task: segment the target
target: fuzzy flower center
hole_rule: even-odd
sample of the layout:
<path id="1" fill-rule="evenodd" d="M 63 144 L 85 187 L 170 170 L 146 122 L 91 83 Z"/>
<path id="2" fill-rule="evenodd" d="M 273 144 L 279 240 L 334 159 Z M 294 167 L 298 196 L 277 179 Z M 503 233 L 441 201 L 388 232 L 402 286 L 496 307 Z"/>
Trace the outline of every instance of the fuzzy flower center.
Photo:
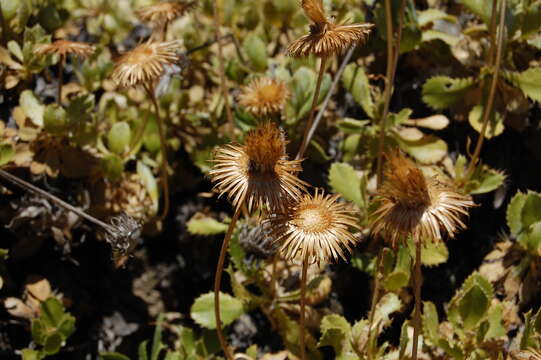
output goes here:
<path id="1" fill-rule="evenodd" d="M 249 159 L 248 170 L 250 174 L 257 175 L 267 175 L 275 173 L 275 167 L 279 160 L 285 156 L 285 141 L 283 136 L 279 129 L 271 122 L 259 127 L 255 130 L 248 133 L 245 144 L 245 149 Z"/>
<path id="2" fill-rule="evenodd" d="M 324 231 L 330 228 L 332 224 L 332 218 L 326 209 L 321 207 L 316 204 L 309 204 L 300 209 L 296 217 L 295 224 L 301 229 L 306 232 L 313 233 L 319 233 Z"/>
<path id="3" fill-rule="evenodd" d="M 266 84 L 268 85 L 264 85 L 258 89 L 258 94 L 257 94 L 260 101 L 264 103 L 272 103 L 276 102 L 279 98 L 281 94 L 281 89 L 275 85 L 273 84 Z"/>

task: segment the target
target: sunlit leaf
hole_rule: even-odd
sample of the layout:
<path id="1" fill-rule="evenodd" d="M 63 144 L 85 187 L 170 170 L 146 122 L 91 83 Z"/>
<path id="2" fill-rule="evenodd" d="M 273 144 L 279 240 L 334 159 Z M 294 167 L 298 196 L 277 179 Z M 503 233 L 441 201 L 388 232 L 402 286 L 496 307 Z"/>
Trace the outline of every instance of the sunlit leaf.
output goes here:
<path id="1" fill-rule="evenodd" d="M 191 316 L 194 321 L 201 326 L 210 329 L 216 329 L 216 322 L 214 310 L 214 293 L 208 293 L 198 297 L 195 301 L 191 308 L 190 313 Z M 220 293 L 220 309 L 221 319 L 224 326 L 228 325 L 245 312 L 241 301 L 227 294 Z"/>

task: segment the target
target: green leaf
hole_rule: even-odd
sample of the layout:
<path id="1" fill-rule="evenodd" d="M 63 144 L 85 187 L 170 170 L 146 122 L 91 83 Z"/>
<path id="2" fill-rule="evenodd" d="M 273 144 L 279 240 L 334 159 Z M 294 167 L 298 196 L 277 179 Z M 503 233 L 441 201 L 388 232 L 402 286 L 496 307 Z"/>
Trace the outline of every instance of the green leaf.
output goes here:
<path id="1" fill-rule="evenodd" d="M 448 108 L 461 100 L 469 89 L 474 85 L 474 79 L 470 77 L 456 79 L 445 76 L 436 76 L 427 80 L 423 86 L 422 93 L 422 98 L 425 103 L 434 109 L 437 110 Z"/>
<path id="2" fill-rule="evenodd" d="M 146 341 L 141 342 L 138 347 L 138 359 L 141 360 L 148 360 L 148 355 L 147 350 L 148 340 L 144 340 Z"/>
<path id="3" fill-rule="evenodd" d="M 130 127 L 127 122 L 122 121 L 114 124 L 109 131 L 107 136 L 108 146 L 111 151 L 117 154 L 121 154 L 126 151 L 129 147 L 131 140 L 131 131 Z"/>
<path id="4" fill-rule="evenodd" d="M 67 129 L 68 123 L 67 114 L 63 107 L 62 107 L 57 104 L 50 104 L 45 107 L 43 118 L 44 127 L 46 131 L 54 135 L 60 136 L 61 135 L 67 135 Z"/>
<path id="5" fill-rule="evenodd" d="M 156 323 L 156 327 L 154 332 L 151 353 L 151 360 L 158 360 L 159 355 L 162 349 L 166 348 L 166 347 L 162 342 L 161 340 L 162 336 L 162 326 L 164 315 L 163 313 L 160 313 L 157 319 Z"/>
<path id="6" fill-rule="evenodd" d="M 541 82 L 541 67 L 532 67 L 520 73 L 516 72 L 508 72 L 503 74 L 506 78 L 516 86 L 520 88 L 524 93 L 534 101 L 541 102 L 541 88 L 539 85 Z"/>
<path id="7" fill-rule="evenodd" d="M 538 251 L 541 244 L 541 220 L 529 226 L 526 231 L 522 231 L 517 240 L 521 244 L 527 249 L 535 253 Z"/>
<path id="8" fill-rule="evenodd" d="M 62 345 L 63 340 L 61 335 L 55 332 L 50 335 L 46 337 L 43 347 L 44 352 L 48 354 L 48 355 L 52 355 L 58 353 Z"/>
<path id="9" fill-rule="evenodd" d="M 26 115 L 36 126 L 41 127 L 43 126 L 44 107 L 31 90 L 24 90 L 21 94 L 19 99 L 19 103 L 22 109 Z"/>
<path id="10" fill-rule="evenodd" d="M 502 185 L 506 177 L 504 173 L 494 169 L 492 169 L 485 165 L 481 165 L 480 170 L 478 166 L 471 179 L 473 186 L 468 192 L 470 194 L 481 194 L 490 192 L 496 189 Z"/>
<path id="11" fill-rule="evenodd" d="M 32 338 L 34 342 L 42 346 L 45 340 L 46 331 L 47 331 L 45 324 L 43 323 L 41 319 L 33 319 L 31 325 L 31 330 Z"/>
<path id="12" fill-rule="evenodd" d="M 488 318 L 488 329 L 484 337 L 485 341 L 492 339 L 496 339 L 502 337 L 506 335 L 506 331 L 503 325 L 502 317 L 503 311 L 503 305 L 499 303 L 492 305 L 488 313 L 487 320 Z"/>
<path id="13" fill-rule="evenodd" d="M 103 157 L 101 161 L 104 174 L 108 179 L 113 180 L 119 180 L 122 176 L 124 169 L 124 164 L 122 159 L 118 155 L 114 154 L 109 154 Z"/>
<path id="14" fill-rule="evenodd" d="M 12 161 L 13 157 L 15 154 L 14 148 L 12 144 L 8 143 L 0 143 L 0 166 L 4 165 Z"/>
<path id="15" fill-rule="evenodd" d="M 384 280 L 384 288 L 388 291 L 396 291 L 403 287 L 407 286 L 409 282 L 409 276 L 410 278 L 409 272 L 401 271 L 394 271 L 386 276 Z"/>
<path id="16" fill-rule="evenodd" d="M 158 209 L 159 193 L 157 183 L 149 167 L 139 160 L 137 163 L 137 172 L 149 195 L 153 203 L 152 209 L 152 214 L 156 214 Z"/>
<path id="17" fill-rule="evenodd" d="M 521 215 L 523 228 L 526 228 L 535 223 L 541 220 L 541 194 L 536 193 L 532 192 L 529 192 L 522 208 L 522 213 Z"/>
<path id="18" fill-rule="evenodd" d="M 45 326 L 52 328 L 56 328 L 61 322 L 64 318 L 65 314 L 64 305 L 57 299 L 53 297 L 49 298 L 41 304 L 41 309 L 42 313 L 40 318 L 41 318 Z"/>
<path id="19" fill-rule="evenodd" d="M 460 0 L 460 2 L 466 6 L 471 12 L 478 16 L 488 25 L 490 21 L 492 9 L 492 2 L 484 0 Z"/>
<path id="20" fill-rule="evenodd" d="M 351 333 L 351 327 L 345 318 L 339 315 L 333 314 L 324 317 L 321 322 L 321 337 L 317 345 L 319 347 L 328 346 L 332 346 L 337 357 L 344 354 L 351 349 L 350 341 L 349 340 Z"/>
<path id="21" fill-rule="evenodd" d="M 479 286 L 473 286 L 465 293 L 459 303 L 459 312 L 463 321 L 463 323 L 466 329 L 471 329 L 478 325 L 480 321 L 484 318 L 488 309 L 490 300 Z"/>
<path id="22" fill-rule="evenodd" d="M 22 351 L 21 349 L 22 360 L 40 360 L 42 359 L 47 355 L 42 352 L 37 350 L 31 349 L 23 349 Z"/>
<path id="23" fill-rule="evenodd" d="M 267 66 L 267 55 L 266 46 L 262 39 L 256 35 L 252 34 L 246 37 L 243 44 L 243 48 L 248 56 L 253 67 L 258 71 L 262 71 L 266 70 Z"/>
<path id="24" fill-rule="evenodd" d="M 196 235 L 213 235 L 223 233 L 228 229 L 228 225 L 220 222 L 211 217 L 200 214 L 195 214 L 189 221 L 187 224 L 187 228 L 190 233 Z"/>
<path id="25" fill-rule="evenodd" d="M 347 65 L 342 75 L 342 82 L 345 88 L 350 92 L 357 103 L 361 105 L 366 114 L 371 118 L 374 118 L 375 108 L 370 89 L 370 86 L 368 78 L 364 70 L 364 68 L 352 62 L 351 64 Z"/>
<path id="26" fill-rule="evenodd" d="M 423 241 L 423 245 L 421 248 L 421 261 L 423 265 L 428 266 L 434 266 L 439 265 L 446 262 L 449 256 L 449 252 L 447 247 L 443 241 L 439 240 L 431 241 L 427 239 L 427 241 Z M 408 247 L 411 257 L 414 258 L 415 256 L 415 243 L 410 236 L 408 239 Z"/>
<path id="27" fill-rule="evenodd" d="M 349 118 L 345 118 L 337 124 L 338 129 L 342 131 L 347 134 L 359 134 L 365 131 L 367 126 L 370 124 L 370 120 L 360 120 Z"/>
<path id="28" fill-rule="evenodd" d="M 374 324 L 377 324 L 377 334 L 379 335 L 382 329 L 388 326 L 391 322 L 390 315 L 395 312 L 399 311 L 402 305 L 400 300 L 395 293 L 386 293 L 380 300 L 376 306 L 376 309 L 374 315 Z"/>
<path id="29" fill-rule="evenodd" d="M 114 352 L 100 352 L 98 359 L 101 360 L 129 360 L 131 359 L 127 356 L 120 353 Z"/>
<path id="30" fill-rule="evenodd" d="M 346 199 L 352 201 L 361 209 L 365 207 L 365 203 L 361 191 L 361 179 L 349 164 L 341 163 L 333 163 L 329 171 L 329 184 L 332 188 L 334 192 L 341 194 Z"/>
<path id="31" fill-rule="evenodd" d="M 198 297 L 195 301 L 191 308 L 190 313 L 191 316 L 194 321 L 201 326 L 210 329 L 216 329 L 216 322 L 214 311 L 214 293 L 208 293 Z M 228 325 L 245 312 L 241 301 L 227 294 L 220 293 L 220 309 L 221 319 L 224 326 Z"/>
<path id="32" fill-rule="evenodd" d="M 405 140 L 401 135 L 394 131 L 396 141 L 397 141 L 402 149 L 418 161 L 424 164 L 432 164 L 442 160 L 447 154 L 448 147 L 446 142 L 434 135 L 423 135 L 421 139 L 414 141 Z"/>
<path id="33" fill-rule="evenodd" d="M 449 123 L 449 119 L 444 115 L 439 114 L 433 115 L 425 118 L 413 119 L 406 119 L 402 124 L 407 125 L 426 128 L 434 130 L 441 130 L 447 127 Z"/>
<path id="34" fill-rule="evenodd" d="M 423 335 L 427 337 L 433 344 L 437 344 L 439 337 L 440 339 L 439 332 L 439 321 L 436 306 L 431 302 L 423 302 L 423 312 L 422 316 L 423 328 Z"/>
<path id="35" fill-rule="evenodd" d="M 485 138 L 490 139 L 497 136 L 501 134 L 504 130 L 503 118 L 500 113 L 493 111 L 489 117 L 487 127 L 485 133 Z M 477 105 L 472 108 L 469 114 L 468 119 L 470 124 L 476 131 L 480 133 L 482 128 L 483 105 Z"/>
<path id="36" fill-rule="evenodd" d="M 507 224 L 512 234 L 516 236 L 520 233 L 523 228 L 522 221 L 522 211 L 527 198 L 527 195 L 519 191 L 513 197 L 509 203 L 506 212 L 506 216 Z"/>
<path id="37" fill-rule="evenodd" d="M 420 27 L 425 27 L 425 26 L 438 20 L 444 20 L 456 23 L 458 19 L 454 16 L 450 15 L 439 9 L 431 8 L 423 11 L 418 11 L 417 16 L 418 16 L 417 20 Z"/>

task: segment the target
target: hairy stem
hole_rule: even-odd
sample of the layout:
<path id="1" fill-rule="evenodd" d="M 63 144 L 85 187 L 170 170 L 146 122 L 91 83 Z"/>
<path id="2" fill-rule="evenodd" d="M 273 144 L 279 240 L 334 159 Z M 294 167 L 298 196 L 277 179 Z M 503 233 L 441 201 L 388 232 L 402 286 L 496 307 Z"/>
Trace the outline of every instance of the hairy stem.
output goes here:
<path id="1" fill-rule="evenodd" d="M 158 129 L 160 141 L 160 148 L 162 157 L 160 166 L 161 178 L 163 190 L 163 200 L 164 200 L 162 212 L 158 219 L 162 220 L 165 219 L 169 210 L 169 189 L 167 167 L 167 156 L 166 139 L 163 121 L 160 115 L 159 106 L 155 95 L 153 86 L 145 86 L 145 87 L 150 98 L 155 108 L 156 118 Z"/>
<path id="2" fill-rule="evenodd" d="M 63 74 L 65 61 L 65 56 L 61 55 L 59 61 L 59 68 L 58 79 L 57 98 L 57 103 L 60 107 L 61 104 L 62 94 L 63 78 Z"/>
<path id="3" fill-rule="evenodd" d="M 90 215 L 78 208 L 66 202 L 46 191 L 4 170 L 0 169 L 0 176 L 15 185 L 37 196 L 47 199 L 66 211 L 70 211 L 90 222 L 101 227 L 105 230 L 110 232 L 114 232 L 115 228 L 108 224 Z"/>
<path id="4" fill-rule="evenodd" d="M 383 158 L 384 146 L 390 103 L 393 91 L 394 78 L 396 73 L 396 69 L 400 47 L 405 10 L 406 0 L 402 0 L 402 1 L 399 13 L 399 21 L 396 41 L 396 45 L 393 47 L 393 34 L 392 11 L 391 0 L 385 0 L 385 14 L 386 22 L 387 44 L 387 61 L 385 81 L 384 100 L 384 104 L 383 113 L 380 120 L 380 129 L 377 162 L 376 173 L 378 186 L 380 184 L 383 173 Z"/>
<path id="5" fill-rule="evenodd" d="M 223 48 L 221 40 L 221 33 L 220 29 L 221 23 L 221 14 L 220 10 L 218 6 L 218 0 L 214 0 L 213 7 L 214 17 L 215 37 L 217 42 L 218 48 L 219 72 L 221 89 L 222 95 L 224 99 L 224 105 L 226 112 L 227 117 L 231 132 L 233 132 L 234 126 L 234 121 L 230 106 L 229 105 L 229 97 L 225 74 L 225 61 L 223 53 Z"/>
<path id="6" fill-rule="evenodd" d="M 496 92 L 499 75 L 501 67 L 502 50 L 503 46 L 503 41 L 505 30 L 505 18 L 506 0 L 502 0 L 500 5 L 499 14 L 500 15 L 498 29 L 497 44 L 493 77 L 486 104 L 483 111 L 482 125 L 476 146 L 472 157 L 466 172 L 465 180 L 469 179 L 471 176 L 479 159 L 480 153 L 485 137 L 486 132 L 492 111 Z"/>
<path id="7" fill-rule="evenodd" d="M 235 360 L 227 347 L 227 343 L 223 334 L 220 310 L 220 289 L 225 259 L 230 240 L 241 211 L 241 206 L 237 206 L 228 228 L 222 244 L 215 275 L 214 288 L 214 305 L 217 333 L 220 344 L 225 355 L 228 360 Z"/>
<path id="8" fill-rule="evenodd" d="M 415 298 L 414 321 L 414 331 L 413 335 L 412 360 L 417 360 L 418 348 L 418 342 L 421 325 L 421 318 L 420 314 L 421 302 L 421 243 L 420 239 L 416 239 L 416 250 L 414 280 L 414 294 Z"/>
<path id="9" fill-rule="evenodd" d="M 301 292 L 300 297 L 301 295 L 300 302 L 300 342 L 301 360 L 306 360 L 305 337 L 306 330 L 305 327 L 305 319 L 306 297 L 306 289 L 308 262 L 308 255 L 303 259 L 302 268 L 302 272 L 300 288 Z"/>
<path id="10" fill-rule="evenodd" d="M 301 144 L 301 145 L 297 154 L 296 159 L 301 159 L 308 145 L 308 136 L 314 119 L 315 109 L 316 109 L 320 91 L 322 81 L 325 70 L 325 68 L 327 57 L 322 56 L 320 62 L 320 67 L 313 99 L 311 108 L 308 120 L 305 127 L 305 130 Z"/>

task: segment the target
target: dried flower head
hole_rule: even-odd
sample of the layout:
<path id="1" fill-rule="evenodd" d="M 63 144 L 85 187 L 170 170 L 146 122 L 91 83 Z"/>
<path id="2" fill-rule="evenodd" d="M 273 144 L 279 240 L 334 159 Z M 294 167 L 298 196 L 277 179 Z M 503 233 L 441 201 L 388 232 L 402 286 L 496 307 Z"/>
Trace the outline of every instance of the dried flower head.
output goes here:
<path id="1" fill-rule="evenodd" d="M 126 87 L 133 86 L 140 84 L 149 84 L 159 79 L 163 73 L 166 65 L 173 65 L 178 59 L 176 52 L 180 45 L 179 41 L 175 40 L 166 42 L 148 42 L 141 44 L 132 50 L 125 53 L 117 60 L 112 75 L 113 80 L 122 86 Z"/>
<path id="2" fill-rule="evenodd" d="M 308 258 L 310 262 L 320 263 L 338 259 L 338 257 L 345 259 L 344 252 L 351 252 L 352 246 L 357 240 L 349 231 L 349 227 L 358 228 L 355 217 L 351 216 L 352 211 L 348 210 L 345 204 L 337 202 L 339 195 L 324 195 L 322 191 L 316 190 L 314 196 L 306 194 L 285 213 L 273 215 L 266 220 L 270 222 L 273 230 L 272 236 L 281 244 L 281 251 L 286 259 L 292 259 L 298 257 L 302 259 Z"/>
<path id="3" fill-rule="evenodd" d="M 221 194 L 227 194 L 234 207 L 239 207 L 246 200 L 250 210 L 254 205 L 260 207 L 266 204 L 271 210 L 285 210 L 289 199 L 299 199 L 307 184 L 297 178 L 296 173 L 301 171 L 301 160 L 288 160 L 285 148 L 286 142 L 283 132 L 277 128 L 273 122 L 265 122 L 247 134 L 244 145 L 237 145 L 229 144 L 218 148 L 214 155 L 214 167 L 209 173 L 212 181 L 216 183 L 215 190 Z"/>
<path id="4" fill-rule="evenodd" d="M 335 54 L 340 54 L 355 43 L 360 43 L 365 41 L 371 30 L 374 25 L 369 23 L 344 25 L 334 23 L 327 18 L 323 7 L 322 0 L 302 0 L 301 5 L 306 14 L 312 21 L 309 34 L 305 35 L 291 43 L 287 50 L 289 54 L 295 57 L 304 57 L 313 54 L 319 57 L 324 57 Z"/>
<path id="5" fill-rule="evenodd" d="M 137 16 L 143 21 L 149 22 L 157 24 L 163 24 L 174 20 L 180 17 L 190 10 L 195 6 L 195 1 L 185 2 L 176 2 L 159 2 L 155 4 L 147 6 L 141 8 L 136 11 Z"/>
<path id="6" fill-rule="evenodd" d="M 397 151 L 388 156 L 388 162 L 385 169 L 385 180 L 377 194 L 378 208 L 373 214 L 373 222 L 372 233 L 380 234 L 395 245 L 397 241 L 406 237 L 411 234 L 415 241 L 424 241 L 428 240 L 437 241 L 442 239 L 442 235 L 446 234 L 451 238 L 461 229 L 466 228 L 460 217 L 469 215 L 467 209 L 475 205 L 469 196 L 458 193 L 449 185 L 441 182 L 433 177 L 427 178 L 415 164 L 401 153 Z"/>
<path id="7" fill-rule="evenodd" d="M 61 57 L 65 57 L 69 54 L 73 54 L 81 57 L 86 58 L 90 56 L 94 53 L 95 49 L 93 45 L 81 42 L 77 42 L 66 40 L 57 40 L 50 44 L 43 44 L 37 45 L 34 49 L 34 54 L 41 56 L 51 54 L 57 54 L 61 56 Z"/>
<path id="8" fill-rule="evenodd" d="M 239 97 L 239 103 L 247 109 L 252 114 L 259 117 L 265 117 L 280 112 L 283 108 L 285 102 L 289 95 L 289 90 L 287 86 L 284 82 L 274 79 L 264 77 L 256 79 L 242 89 L 242 93 Z"/>

